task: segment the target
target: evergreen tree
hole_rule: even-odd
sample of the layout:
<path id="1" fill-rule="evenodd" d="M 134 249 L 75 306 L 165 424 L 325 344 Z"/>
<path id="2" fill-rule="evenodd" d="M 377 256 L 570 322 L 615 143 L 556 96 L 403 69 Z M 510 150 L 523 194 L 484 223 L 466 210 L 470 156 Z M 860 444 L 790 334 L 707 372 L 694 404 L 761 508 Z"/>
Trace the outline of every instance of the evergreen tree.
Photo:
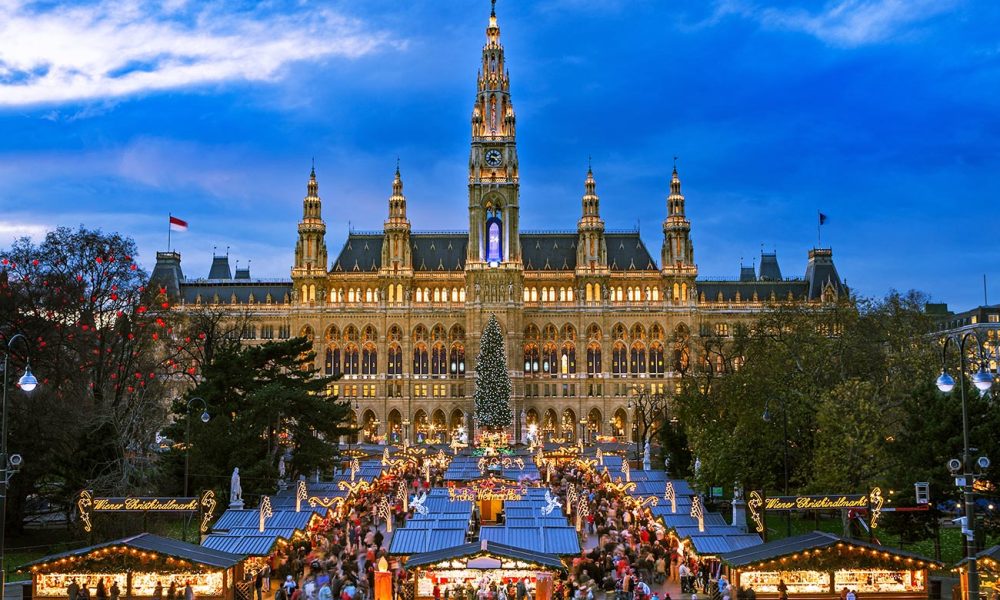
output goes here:
<path id="1" fill-rule="evenodd" d="M 486 429 L 496 431 L 505 429 L 513 423 L 513 413 L 510 405 L 511 383 L 508 374 L 503 335 L 495 315 L 491 315 L 482 335 L 476 366 L 476 385 L 474 394 L 476 417 L 480 426 Z"/>

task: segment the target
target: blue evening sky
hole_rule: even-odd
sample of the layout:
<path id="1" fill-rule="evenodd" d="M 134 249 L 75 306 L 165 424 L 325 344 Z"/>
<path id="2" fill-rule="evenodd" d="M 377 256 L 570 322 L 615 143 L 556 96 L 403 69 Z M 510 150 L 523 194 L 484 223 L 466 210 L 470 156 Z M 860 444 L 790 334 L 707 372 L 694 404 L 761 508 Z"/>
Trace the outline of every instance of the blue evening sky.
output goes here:
<path id="1" fill-rule="evenodd" d="M 672 156 L 678 156 L 697 262 L 702 275 L 734 276 L 764 248 L 776 251 L 786 277 L 804 273 L 807 250 L 816 244 L 817 210 L 830 215 L 821 242 L 832 247 L 840 274 L 863 296 L 916 287 L 960 310 L 983 303 L 982 274 L 988 274 L 991 303 L 1000 301 L 1000 247 L 996 227 L 1000 180 L 1000 2 L 967 0 L 695 0 L 500 0 L 497 8 L 518 120 L 523 229 L 576 229 L 588 155 L 592 155 L 603 215 L 610 229 L 639 227 L 658 260 Z M 104 0 L 76 3 L 0 0 L 0 244 L 59 225 L 84 225 L 125 232 L 138 241 L 144 266 L 151 269 L 155 250 L 165 249 L 168 211 L 190 222 L 191 231 L 173 236 L 187 276 L 206 276 L 214 245 L 263 277 L 288 276 L 310 161 L 315 156 L 332 260 L 349 229 L 381 229 L 397 155 L 400 159 L 413 229 L 465 229 L 469 120 L 490 2 L 483 0 L 402 0 L 263 2 Z"/>

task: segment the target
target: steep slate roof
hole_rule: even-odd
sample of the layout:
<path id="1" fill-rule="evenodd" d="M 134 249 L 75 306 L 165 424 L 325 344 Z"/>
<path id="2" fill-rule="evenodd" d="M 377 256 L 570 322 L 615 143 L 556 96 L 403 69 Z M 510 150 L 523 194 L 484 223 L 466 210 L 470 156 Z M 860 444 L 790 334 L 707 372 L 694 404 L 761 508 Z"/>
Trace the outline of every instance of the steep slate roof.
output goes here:
<path id="1" fill-rule="evenodd" d="M 520 234 L 522 261 L 527 271 L 570 271 L 575 270 L 577 231 L 543 233 L 526 232 Z M 411 233 L 413 269 L 417 271 L 463 271 L 468 243 L 468 234 L 464 232 L 426 233 Z M 351 232 L 332 266 L 332 272 L 374 272 L 381 267 L 382 232 Z M 655 262 L 637 232 L 605 233 L 609 267 L 613 270 L 658 270 Z"/>
<path id="2" fill-rule="evenodd" d="M 565 571 L 566 567 L 561 560 L 550 555 L 542 554 L 493 542 L 483 541 L 470 543 L 425 553 L 411 557 L 405 565 L 409 569 L 420 566 L 433 565 L 448 560 L 459 558 L 471 558 L 480 555 L 490 555 L 533 563 L 554 569 Z"/>
<path id="3" fill-rule="evenodd" d="M 800 300 L 809 293 L 809 282 L 804 280 L 768 281 L 723 281 L 697 280 L 696 285 L 696 292 L 699 296 L 704 294 L 706 301 L 717 301 L 721 292 L 723 301 L 735 301 L 736 293 L 739 292 L 741 301 L 750 301 L 756 292 L 759 301 L 768 301 L 773 291 L 776 300 L 781 301 L 787 299 L 789 291 L 796 300 Z"/>
<path id="4" fill-rule="evenodd" d="M 136 535 L 47 556 L 20 566 L 18 570 L 64 558 L 82 556 L 86 555 L 96 550 L 112 547 L 122 546 L 142 551 L 151 552 L 189 561 L 195 564 L 213 568 L 226 569 L 234 566 L 244 560 L 245 555 L 228 553 L 148 533 L 144 533 Z"/>
<path id="5" fill-rule="evenodd" d="M 200 296 L 201 303 L 212 303 L 217 294 L 220 303 L 226 304 L 231 303 L 234 294 L 238 303 L 245 304 L 249 302 L 249 296 L 253 295 L 255 303 L 266 303 L 269 293 L 273 304 L 282 304 L 291 298 L 291 283 L 281 281 L 269 282 L 257 280 L 243 280 L 229 279 L 227 280 L 203 280 L 181 281 L 180 286 L 180 292 L 184 302 L 188 304 L 195 304 Z"/>
<path id="6" fill-rule="evenodd" d="M 720 556 L 721 560 L 731 567 L 742 567 L 763 561 L 773 560 L 801 553 L 803 551 L 824 548 L 841 544 L 872 549 L 906 558 L 922 561 L 932 566 L 940 563 L 920 555 L 854 539 L 846 538 L 830 533 L 818 531 L 814 531 L 809 533 L 782 539 L 726 553 Z M 864 555 L 860 555 L 859 562 L 864 562 Z"/>

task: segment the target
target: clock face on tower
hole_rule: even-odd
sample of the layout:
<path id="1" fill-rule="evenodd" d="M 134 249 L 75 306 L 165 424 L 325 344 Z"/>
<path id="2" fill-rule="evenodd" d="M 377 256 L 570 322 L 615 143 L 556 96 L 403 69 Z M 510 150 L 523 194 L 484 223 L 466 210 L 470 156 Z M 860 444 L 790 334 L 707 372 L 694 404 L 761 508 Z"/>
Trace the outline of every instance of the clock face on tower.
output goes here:
<path id="1" fill-rule="evenodd" d="M 497 149 L 490 149 L 484 154 L 485 161 L 489 166 L 494 167 L 499 167 L 503 162 L 503 157 L 501 152 Z"/>

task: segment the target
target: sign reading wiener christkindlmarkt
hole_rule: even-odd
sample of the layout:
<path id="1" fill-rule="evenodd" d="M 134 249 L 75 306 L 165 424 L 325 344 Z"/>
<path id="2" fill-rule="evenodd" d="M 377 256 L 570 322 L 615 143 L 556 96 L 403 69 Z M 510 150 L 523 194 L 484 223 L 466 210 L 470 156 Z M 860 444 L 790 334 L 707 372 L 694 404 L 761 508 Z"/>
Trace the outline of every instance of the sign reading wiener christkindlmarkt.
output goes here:
<path id="1" fill-rule="evenodd" d="M 96 497 L 88 490 L 83 490 L 76 501 L 78 517 L 88 533 L 92 528 L 91 517 L 92 513 L 105 512 L 111 513 L 129 512 L 202 513 L 201 530 L 206 531 L 217 504 L 213 490 L 207 490 L 198 497 L 143 497 L 137 496 L 115 497 Z"/>
<path id="2" fill-rule="evenodd" d="M 765 531 L 765 512 L 770 511 L 825 510 L 851 510 L 868 512 L 870 529 L 878 528 L 884 502 L 880 488 L 876 487 L 866 494 L 835 494 L 767 497 L 763 492 L 754 490 L 748 496 L 746 505 L 757 532 L 763 535 Z"/>

